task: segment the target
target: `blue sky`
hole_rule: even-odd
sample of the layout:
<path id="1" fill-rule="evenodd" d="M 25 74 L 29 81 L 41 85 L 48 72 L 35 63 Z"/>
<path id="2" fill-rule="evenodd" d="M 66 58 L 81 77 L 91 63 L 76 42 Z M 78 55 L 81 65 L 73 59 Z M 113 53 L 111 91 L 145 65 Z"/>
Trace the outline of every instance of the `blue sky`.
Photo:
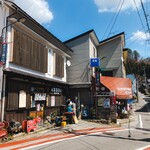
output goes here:
<path id="1" fill-rule="evenodd" d="M 94 29 L 100 41 L 125 31 L 125 39 L 126 43 L 125 47 L 133 50 L 137 50 L 140 54 L 140 56 L 145 58 L 150 57 L 150 40 L 150 35 L 148 29 L 147 23 L 149 24 L 150 18 L 150 0 L 110 0 L 109 1 L 105 0 L 46 0 L 15 0 L 15 3 L 18 5 L 31 16 L 53 34 L 62 41 L 65 41 L 89 30 Z M 141 1 L 143 2 L 144 9 L 147 17 L 148 22 L 146 22 L 146 19 L 144 15 L 144 12 L 141 6 Z"/>

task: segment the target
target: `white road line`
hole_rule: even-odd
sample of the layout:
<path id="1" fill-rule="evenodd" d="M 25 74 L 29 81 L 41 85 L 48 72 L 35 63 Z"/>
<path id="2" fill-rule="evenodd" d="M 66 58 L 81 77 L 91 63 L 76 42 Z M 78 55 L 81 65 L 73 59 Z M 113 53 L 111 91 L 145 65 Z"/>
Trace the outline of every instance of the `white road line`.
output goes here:
<path id="1" fill-rule="evenodd" d="M 147 145 L 147 146 L 139 148 L 140 149 L 135 149 L 138 150 L 143 150 L 147 148 L 150 148 L 150 145 Z"/>
<path id="2" fill-rule="evenodd" d="M 143 128 L 143 124 L 142 119 L 140 114 L 138 114 L 138 125 L 137 123 L 136 127 Z"/>
<path id="3" fill-rule="evenodd" d="M 80 135 L 73 137 L 69 137 L 67 138 L 54 141 L 52 141 L 40 144 L 32 146 L 26 147 L 27 148 L 23 148 L 20 150 L 25 150 L 30 149 L 44 145 L 50 144 L 63 141 L 68 140 L 74 139 L 82 137 L 87 136 L 87 135 Z M 125 131 L 129 129 L 122 129 L 118 130 L 114 130 L 102 131 L 101 131 L 93 133 L 89 133 L 88 135 L 91 135 L 103 134 L 103 132 L 114 132 Z"/>
<path id="4" fill-rule="evenodd" d="M 146 104 L 147 111 L 148 109 L 148 113 L 150 116 L 150 110 L 148 106 Z M 147 103 L 144 99 L 145 104 L 149 103 L 148 102 Z"/>

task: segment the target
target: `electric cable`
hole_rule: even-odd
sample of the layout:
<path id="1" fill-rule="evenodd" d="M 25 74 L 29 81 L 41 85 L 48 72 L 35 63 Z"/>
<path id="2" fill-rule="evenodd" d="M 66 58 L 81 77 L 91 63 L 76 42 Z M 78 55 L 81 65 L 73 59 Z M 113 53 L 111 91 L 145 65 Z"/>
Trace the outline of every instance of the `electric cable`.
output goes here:
<path id="1" fill-rule="evenodd" d="M 121 3 L 121 1 L 118 5 L 112 18 L 110 21 L 110 22 L 102 38 L 102 40 L 105 36 L 110 26 L 113 21 L 119 7 Z"/>
<path id="2" fill-rule="evenodd" d="M 146 22 L 148 29 L 149 34 L 150 33 L 150 29 L 148 21 L 146 12 L 143 4 L 142 0 L 140 0 L 141 4 L 144 14 L 146 21 Z"/>
<path id="3" fill-rule="evenodd" d="M 132 40 L 132 42 L 127 45 L 131 45 L 135 43 L 135 41 L 136 43 L 138 39 L 142 39 L 140 38 L 144 36 L 144 34 L 141 35 L 143 36 L 138 36 L 136 39 Z M 131 38 L 133 35 L 130 37 Z"/>
<path id="4" fill-rule="evenodd" d="M 125 40 L 126 41 L 130 39 L 133 35 L 132 34 L 128 36 Z M 142 31 L 143 30 L 143 26 L 142 28 L 137 31 Z M 145 27 L 144 26 L 144 28 L 145 28 Z"/>
<path id="5" fill-rule="evenodd" d="M 134 4 L 136 8 L 140 21 L 143 28 L 144 30 L 144 25 L 142 21 L 142 19 L 140 15 L 139 11 L 136 4 L 135 0 L 133 0 L 134 2 Z"/>
<path id="6" fill-rule="evenodd" d="M 149 36 L 150 34 L 150 29 L 147 16 L 144 6 L 142 0 L 140 0 L 143 12 L 144 12 L 144 16 L 145 16 L 146 23 L 148 30 Z M 149 45 L 150 43 L 150 41 L 148 35 L 146 34 L 147 39 L 148 43 Z"/>
<path id="7" fill-rule="evenodd" d="M 120 8 L 114 21 L 111 28 L 107 37 L 108 38 L 116 22 L 121 10 L 123 5 L 125 1 L 126 0 L 122 0 L 124 1 L 122 2 Z"/>

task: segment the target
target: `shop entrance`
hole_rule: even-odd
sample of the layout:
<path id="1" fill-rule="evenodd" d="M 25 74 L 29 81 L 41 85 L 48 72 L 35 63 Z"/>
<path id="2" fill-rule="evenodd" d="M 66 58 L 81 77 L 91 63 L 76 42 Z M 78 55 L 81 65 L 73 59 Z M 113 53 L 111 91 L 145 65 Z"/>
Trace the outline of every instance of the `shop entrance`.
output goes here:
<path id="1" fill-rule="evenodd" d="M 36 116 L 41 118 L 42 120 L 44 118 L 45 110 L 45 104 L 46 106 L 45 101 L 36 101 Z"/>
<path id="2" fill-rule="evenodd" d="M 45 114 L 46 100 L 46 93 L 34 93 L 34 95 L 31 100 L 32 108 L 32 110 L 30 112 L 30 116 L 35 117 L 39 117 L 43 120 L 44 120 Z"/>

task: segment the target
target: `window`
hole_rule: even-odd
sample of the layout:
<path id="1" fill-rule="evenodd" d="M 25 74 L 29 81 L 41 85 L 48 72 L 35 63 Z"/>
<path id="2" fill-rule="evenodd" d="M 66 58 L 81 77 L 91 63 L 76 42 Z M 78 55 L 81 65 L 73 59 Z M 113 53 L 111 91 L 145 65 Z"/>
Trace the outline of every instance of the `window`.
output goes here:
<path id="1" fill-rule="evenodd" d="M 54 71 L 53 69 L 54 73 L 53 75 L 63 78 L 61 77 L 64 77 L 64 57 L 56 53 L 54 53 L 54 64 L 53 62 L 54 66 Z"/>
<path id="2" fill-rule="evenodd" d="M 112 78 L 113 74 L 113 71 L 102 71 L 101 74 L 102 72 L 102 76 L 111 76 Z"/>
<path id="3" fill-rule="evenodd" d="M 48 73 L 52 74 L 51 73 L 52 69 L 52 50 L 50 49 L 48 49 Z"/>
<path id="4" fill-rule="evenodd" d="M 93 48 L 93 58 L 97 57 L 96 56 L 96 50 L 94 46 Z"/>
<path id="5" fill-rule="evenodd" d="M 41 43 L 38 41 L 27 35 L 23 33 L 19 30 L 14 30 L 14 34 L 13 49 L 12 56 L 13 56 L 11 61 L 16 64 L 19 65 L 26 67 L 30 69 L 31 69 L 42 72 L 42 73 L 46 73 L 47 71 L 47 61 L 48 57 L 47 50 L 46 46 Z"/>
<path id="6" fill-rule="evenodd" d="M 61 95 L 62 96 L 58 95 L 60 96 L 52 95 L 47 95 L 46 106 L 49 107 L 61 106 L 64 102 L 63 99 L 65 98 Z"/>

